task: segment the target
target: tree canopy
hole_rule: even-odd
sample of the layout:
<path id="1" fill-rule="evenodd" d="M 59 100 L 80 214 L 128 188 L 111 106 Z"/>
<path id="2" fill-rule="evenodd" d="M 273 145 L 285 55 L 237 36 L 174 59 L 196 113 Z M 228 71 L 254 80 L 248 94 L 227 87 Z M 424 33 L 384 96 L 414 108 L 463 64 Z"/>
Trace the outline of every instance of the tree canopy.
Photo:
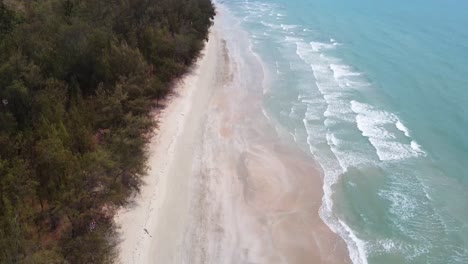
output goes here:
<path id="1" fill-rule="evenodd" d="M 148 135 L 156 125 L 150 114 L 158 100 L 170 92 L 171 82 L 180 77 L 199 55 L 208 34 L 215 12 L 211 0 L 0 0 L 0 263 L 109 263 L 113 261 L 116 241 L 113 223 L 113 213 L 116 207 L 124 205 L 129 194 L 139 189 L 141 178 L 146 172 L 146 146 Z"/>

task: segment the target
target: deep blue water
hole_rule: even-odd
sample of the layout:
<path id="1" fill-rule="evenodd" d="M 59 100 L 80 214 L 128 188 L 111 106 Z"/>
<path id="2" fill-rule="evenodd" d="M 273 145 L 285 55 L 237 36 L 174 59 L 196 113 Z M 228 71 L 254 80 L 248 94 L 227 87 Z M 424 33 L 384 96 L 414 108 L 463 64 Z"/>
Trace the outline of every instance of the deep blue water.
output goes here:
<path id="1" fill-rule="evenodd" d="M 331 0 L 268 0 L 240 1 L 232 0 L 221 3 L 238 19 L 251 38 L 252 50 L 258 54 L 263 62 L 267 78 L 264 105 L 267 111 L 294 139 L 298 145 L 311 153 L 323 169 L 325 194 L 321 214 L 325 222 L 347 242 L 354 263 L 468 263 L 468 109 L 468 1 L 440 0 L 413 1 Z"/>

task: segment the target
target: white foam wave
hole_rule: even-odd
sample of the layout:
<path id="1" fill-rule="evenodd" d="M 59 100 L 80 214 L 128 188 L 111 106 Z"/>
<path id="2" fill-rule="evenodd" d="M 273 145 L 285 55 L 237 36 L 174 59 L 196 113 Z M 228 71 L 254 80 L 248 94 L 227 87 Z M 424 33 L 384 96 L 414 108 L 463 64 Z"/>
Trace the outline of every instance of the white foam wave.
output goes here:
<path id="1" fill-rule="evenodd" d="M 307 110 L 305 114 L 305 120 L 308 121 L 320 121 L 323 119 L 323 115 L 319 112 L 318 112 L 316 107 L 314 105 L 310 104 L 307 105 Z"/>
<path id="2" fill-rule="evenodd" d="M 307 143 L 311 152 L 311 153 L 316 154 L 319 150 L 318 146 L 325 143 L 324 141 L 324 137 L 326 133 L 324 129 L 319 126 L 315 126 L 310 123 L 307 119 L 303 119 L 304 126 L 306 130 L 307 136 Z"/>
<path id="3" fill-rule="evenodd" d="M 317 42 L 312 42 L 308 46 L 304 41 L 296 39 L 289 39 L 296 42 L 296 52 L 301 59 L 310 65 L 318 88 L 327 105 L 323 114 L 322 118 L 326 118 L 318 129 L 321 133 L 318 133 L 317 128 L 305 120 L 312 118 L 306 115 L 304 124 L 306 128 L 308 136 L 307 142 L 309 145 L 311 152 L 315 155 L 325 174 L 323 188 L 324 192 L 323 203 L 320 212 L 322 219 L 329 225 L 331 229 L 342 237 L 346 241 L 353 263 L 359 264 L 363 264 L 367 263 L 366 256 L 366 244 L 356 236 L 346 223 L 338 219 L 333 213 L 332 187 L 338 180 L 348 167 L 367 162 L 366 158 L 347 151 L 342 151 L 341 148 L 343 141 L 334 134 L 326 133 L 330 128 L 340 123 L 348 121 L 354 122 L 354 114 L 350 108 L 349 101 L 346 97 L 346 92 L 341 88 L 336 76 L 329 65 L 333 59 L 320 52 L 321 51 L 334 48 L 333 44 Z M 322 144 L 328 144 L 330 148 L 330 153 L 328 154 L 322 149 L 316 148 Z M 325 143 L 322 138 L 318 138 L 318 134 L 324 134 L 325 131 Z M 342 75 L 356 76 L 358 74 L 353 74 L 343 73 Z M 334 69 L 338 72 L 338 66 Z"/>
<path id="4" fill-rule="evenodd" d="M 395 125 L 396 125 L 397 129 L 403 132 L 406 137 L 410 137 L 409 129 L 399 120 L 398 120 Z"/>
<path id="5" fill-rule="evenodd" d="M 393 124 L 398 127 L 399 120 L 397 116 L 391 113 L 374 109 L 372 106 L 352 100 L 351 103 L 351 108 L 356 114 L 356 121 L 358 129 L 360 130 L 363 136 L 367 137 L 376 150 L 377 155 L 381 161 L 398 160 L 406 159 L 419 156 L 424 153 L 419 145 L 415 142 L 410 144 L 399 142 L 395 134 L 388 130 L 386 126 L 388 124 Z"/>
<path id="6" fill-rule="evenodd" d="M 317 52 L 318 52 L 325 49 L 330 49 L 334 48 L 334 45 L 332 44 L 325 43 L 312 41 L 311 43 L 310 41 L 310 46 L 312 47 L 312 51 Z"/>
<path id="7" fill-rule="evenodd" d="M 389 252 L 393 251 L 396 247 L 396 246 L 395 242 L 389 239 L 387 239 L 379 241 L 379 243 L 385 251 L 385 252 Z"/>
<path id="8" fill-rule="evenodd" d="M 320 212 L 320 216 L 329 227 L 346 241 L 353 263 L 366 264 L 368 251 L 373 251 L 372 246 L 359 238 L 359 234 L 354 232 L 345 222 L 334 214 L 333 207 L 333 187 L 350 167 L 361 167 L 365 164 L 378 164 L 382 161 L 394 161 L 412 158 L 424 155 L 421 146 L 411 139 L 410 131 L 394 113 L 377 109 L 371 105 L 355 101 L 357 91 L 362 87 L 371 85 L 362 74 L 328 53 L 329 50 L 338 48 L 336 40 L 331 38 L 328 42 L 308 42 L 296 37 L 286 36 L 284 44 L 296 46 L 296 53 L 303 62 L 310 66 L 319 94 L 312 96 L 299 96 L 297 100 L 307 106 L 303 121 L 306 132 L 309 148 L 324 171 L 323 202 Z M 348 127 L 356 126 L 353 131 L 359 130 L 367 139 L 361 138 L 363 144 L 359 143 L 359 149 L 355 149 L 355 142 L 350 142 L 350 138 L 355 138 L 355 134 L 349 137 L 348 131 L 339 130 Z M 394 197 L 396 201 L 394 205 L 400 204 L 411 212 L 411 201 Z M 395 246 L 390 240 L 381 245 L 386 250 L 392 250 Z M 311 90 L 316 88 L 311 86 Z"/>
<path id="9" fill-rule="evenodd" d="M 343 226 L 349 237 L 353 240 L 355 245 L 356 245 L 356 249 L 350 250 L 350 256 L 353 263 L 360 264 L 367 264 L 367 252 L 366 248 L 367 246 L 365 241 L 361 240 L 357 237 L 349 226 L 344 222 L 340 220 L 339 221 L 342 226 Z"/>
<path id="10" fill-rule="evenodd" d="M 329 66 L 332 71 L 334 76 L 337 80 L 351 76 L 360 76 L 361 74 L 361 73 L 353 71 L 350 66 L 344 65 L 334 64 L 330 64 L 330 66 Z"/>
<path id="11" fill-rule="evenodd" d="M 406 144 L 395 142 L 391 142 L 382 140 L 370 139 L 370 141 L 374 147 L 375 147 L 380 160 L 382 161 L 401 160 L 407 159 L 419 156 L 419 152 L 414 151 L 408 144 Z"/>
<path id="12" fill-rule="evenodd" d="M 426 154 L 422 149 L 421 145 L 419 145 L 416 141 L 412 140 L 410 144 L 411 148 L 415 151 L 423 155 L 427 155 Z"/>
<path id="13" fill-rule="evenodd" d="M 298 27 L 298 25 L 291 25 L 285 24 L 281 24 L 280 27 L 284 30 L 288 31 L 292 29 L 294 29 Z"/>
<path id="14" fill-rule="evenodd" d="M 307 141 L 311 151 L 316 157 L 325 174 L 323 187 L 324 195 L 322 199 L 322 205 L 319 212 L 320 216 L 333 232 L 337 233 L 346 243 L 349 253 L 351 259 L 354 264 L 367 264 L 367 255 L 366 244 L 362 239 L 361 241 L 346 223 L 335 216 L 333 212 L 333 201 L 332 196 L 333 192 L 332 187 L 338 180 L 344 169 L 335 166 L 336 163 L 331 159 L 318 154 L 319 151 L 323 152 L 323 150 L 319 150 L 317 149 L 316 144 L 313 139 L 314 131 L 308 131 L 310 130 L 305 122 L 308 136 Z"/>
<path id="15" fill-rule="evenodd" d="M 335 90 L 339 89 L 342 93 L 344 89 L 358 89 L 362 87 L 368 86 L 367 81 L 363 78 L 360 77 L 361 73 L 355 71 L 349 66 L 344 64 L 339 60 L 322 53 L 324 51 L 335 48 L 336 42 L 332 43 L 315 42 L 305 43 L 302 39 L 294 38 L 287 38 L 287 42 L 294 42 L 296 46 L 296 53 L 302 60 L 310 65 L 318 86 L 322 87 L 333 88 L 330 90 Z"/>
<path id="16" fill-rule="evenodd" d="M 338 139 L 336 135 L 332 133 L 327 133 L 326 138 L 327 139 L 327 143 L 329 146 L 333 154 L 335 155 L 343 173 L 347 171 L 349 167 L 359 162 L 357 160 L 355 155 L 351 155 L 349 152 L 345 153 L 343 153 L 340 149 L 343 144 L 342 140 Z"/>
<path id="17" fill-rule="evenodd" d="M 341 141 L 337 138 L 335 134 L 331 133 L 327 133 L 326 138 L 327 136 L 327 140 L 329 145 L 336 146 L 340 145 Z"/>
<path id="18" fill-rule="evenodd" d="M 343 155 L 337 155 L 338 149 L 344 142 L 335 135 L 327 132 L 327 127 L 319 123 L 312 123 L 309 121 L 318 121 L 325 118 L 325 123 L 330 122 L 331 118 L 326 118 L 317 111 L 323 103 L 330 104 L 315 98 L 310 98 L 303 96 L 298 97 L 302 102 L 307 104 L 307 110 L 303 121 L 307 132 L 307 140 L 311 153 L 315 155 L 325 174 L 323 189 L 324 190 L 323 203 L 320 210 L 320 215 L 325 222 L 333 231 L 341 236 L 346 242 L 353 263 L 358 264 L 367 264 L 367 259 L 366 243 L 358 238 L 348 225 L 336 217 L 333 213 L 332 187 L 350 164 L 358 163 L 355 159 L 355 155 L 351 155 L 343 152 Z M 331 146 L 331 151 L 328 155 L 325 150 L 319 148 L 322 144 L 327 144 Z M 337 160 L 338 156 L 343 158 Z"/>
<path id="19" fill-rule="evenodd" d="M 311 104 L 316 106 L 316 104 L 323 103 L 324 103 L 324 100 L 322 98 L 316 97 L 314 98 L 313 96 L 312 98 L 310 97 L 301 96 L 299 100 L 303 103 L 307 104 Z"/>
<path id="20" fill-rule="evenodd" d="M 285 36 L 285 41 L 289 44 L 296 44 L 298 42 L 302 41 L 302 39 L 295 37 L 289 36 Z"/>
<path id="21" fill-rule="evenodd" d="M 416 211 L 418 208 L 418 201 L 414 199 L 414 198 L 410 196 L 394 190 L 389 191 L 385 190 L 379 192 L 379 195 L 389 201 L 390 201 L 391 205 L 390 212 L 394 214 L 404 221 L 408 221 L 416 216 Z"/>
<path id="22" fill-rule="evenodd" d="M 279 25 L 277 25 L 263 21 L 260 21 L 261 24 L 266 27 L 274 29 L 281 29 L 283 28 Z"/>

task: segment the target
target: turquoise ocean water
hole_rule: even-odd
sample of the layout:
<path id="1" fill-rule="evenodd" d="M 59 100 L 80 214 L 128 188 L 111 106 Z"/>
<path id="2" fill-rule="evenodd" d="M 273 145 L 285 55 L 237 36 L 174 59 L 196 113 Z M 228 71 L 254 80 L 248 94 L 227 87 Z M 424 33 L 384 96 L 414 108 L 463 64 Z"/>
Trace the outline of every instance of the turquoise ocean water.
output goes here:
<path id="1" fill-rule="evenodd" d="M 451 0 L 378 1 L 368 0 L 227 0 L 218 3 L 238 19 L 241 26 L 249 35 L 253 51 L 259 55 L 266 72 L 264 107 L 269 116 L 275 120 L 299 146 L 313 155 L 323 169 L 325 195 L 320 213 L 323 220 L 346 241 L 353 263 L 468 263 L 468 131 L 468 2 Z"/>

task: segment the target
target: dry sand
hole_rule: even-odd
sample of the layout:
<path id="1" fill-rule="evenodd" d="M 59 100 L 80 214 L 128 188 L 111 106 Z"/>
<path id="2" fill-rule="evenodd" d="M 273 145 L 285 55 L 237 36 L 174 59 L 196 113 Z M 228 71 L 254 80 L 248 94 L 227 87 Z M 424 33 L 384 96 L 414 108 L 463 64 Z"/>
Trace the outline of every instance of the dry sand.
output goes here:
<path id="1" fill-rule="evenodd" d="M 119 263 L 217 263 L 350 263 L 345 244 L 323 223 L 318 214 L 323 193 L 321 176 L 311 157 L 280 137 L 262 112 L 260 100 L 262 94 L 243 87 L 242 81 L 242 58 L 235 58 L 229 50 L 223 37 L 224 29 L 216 22 L 202 57 L 192 72 L 186 76 L 160 117 L 159 131 L 150 146 L 149 172 L 144 186 L 132 205 L 119 213 L 114 221 L 120 226 L 121 242 L 119 248 Z"/>

